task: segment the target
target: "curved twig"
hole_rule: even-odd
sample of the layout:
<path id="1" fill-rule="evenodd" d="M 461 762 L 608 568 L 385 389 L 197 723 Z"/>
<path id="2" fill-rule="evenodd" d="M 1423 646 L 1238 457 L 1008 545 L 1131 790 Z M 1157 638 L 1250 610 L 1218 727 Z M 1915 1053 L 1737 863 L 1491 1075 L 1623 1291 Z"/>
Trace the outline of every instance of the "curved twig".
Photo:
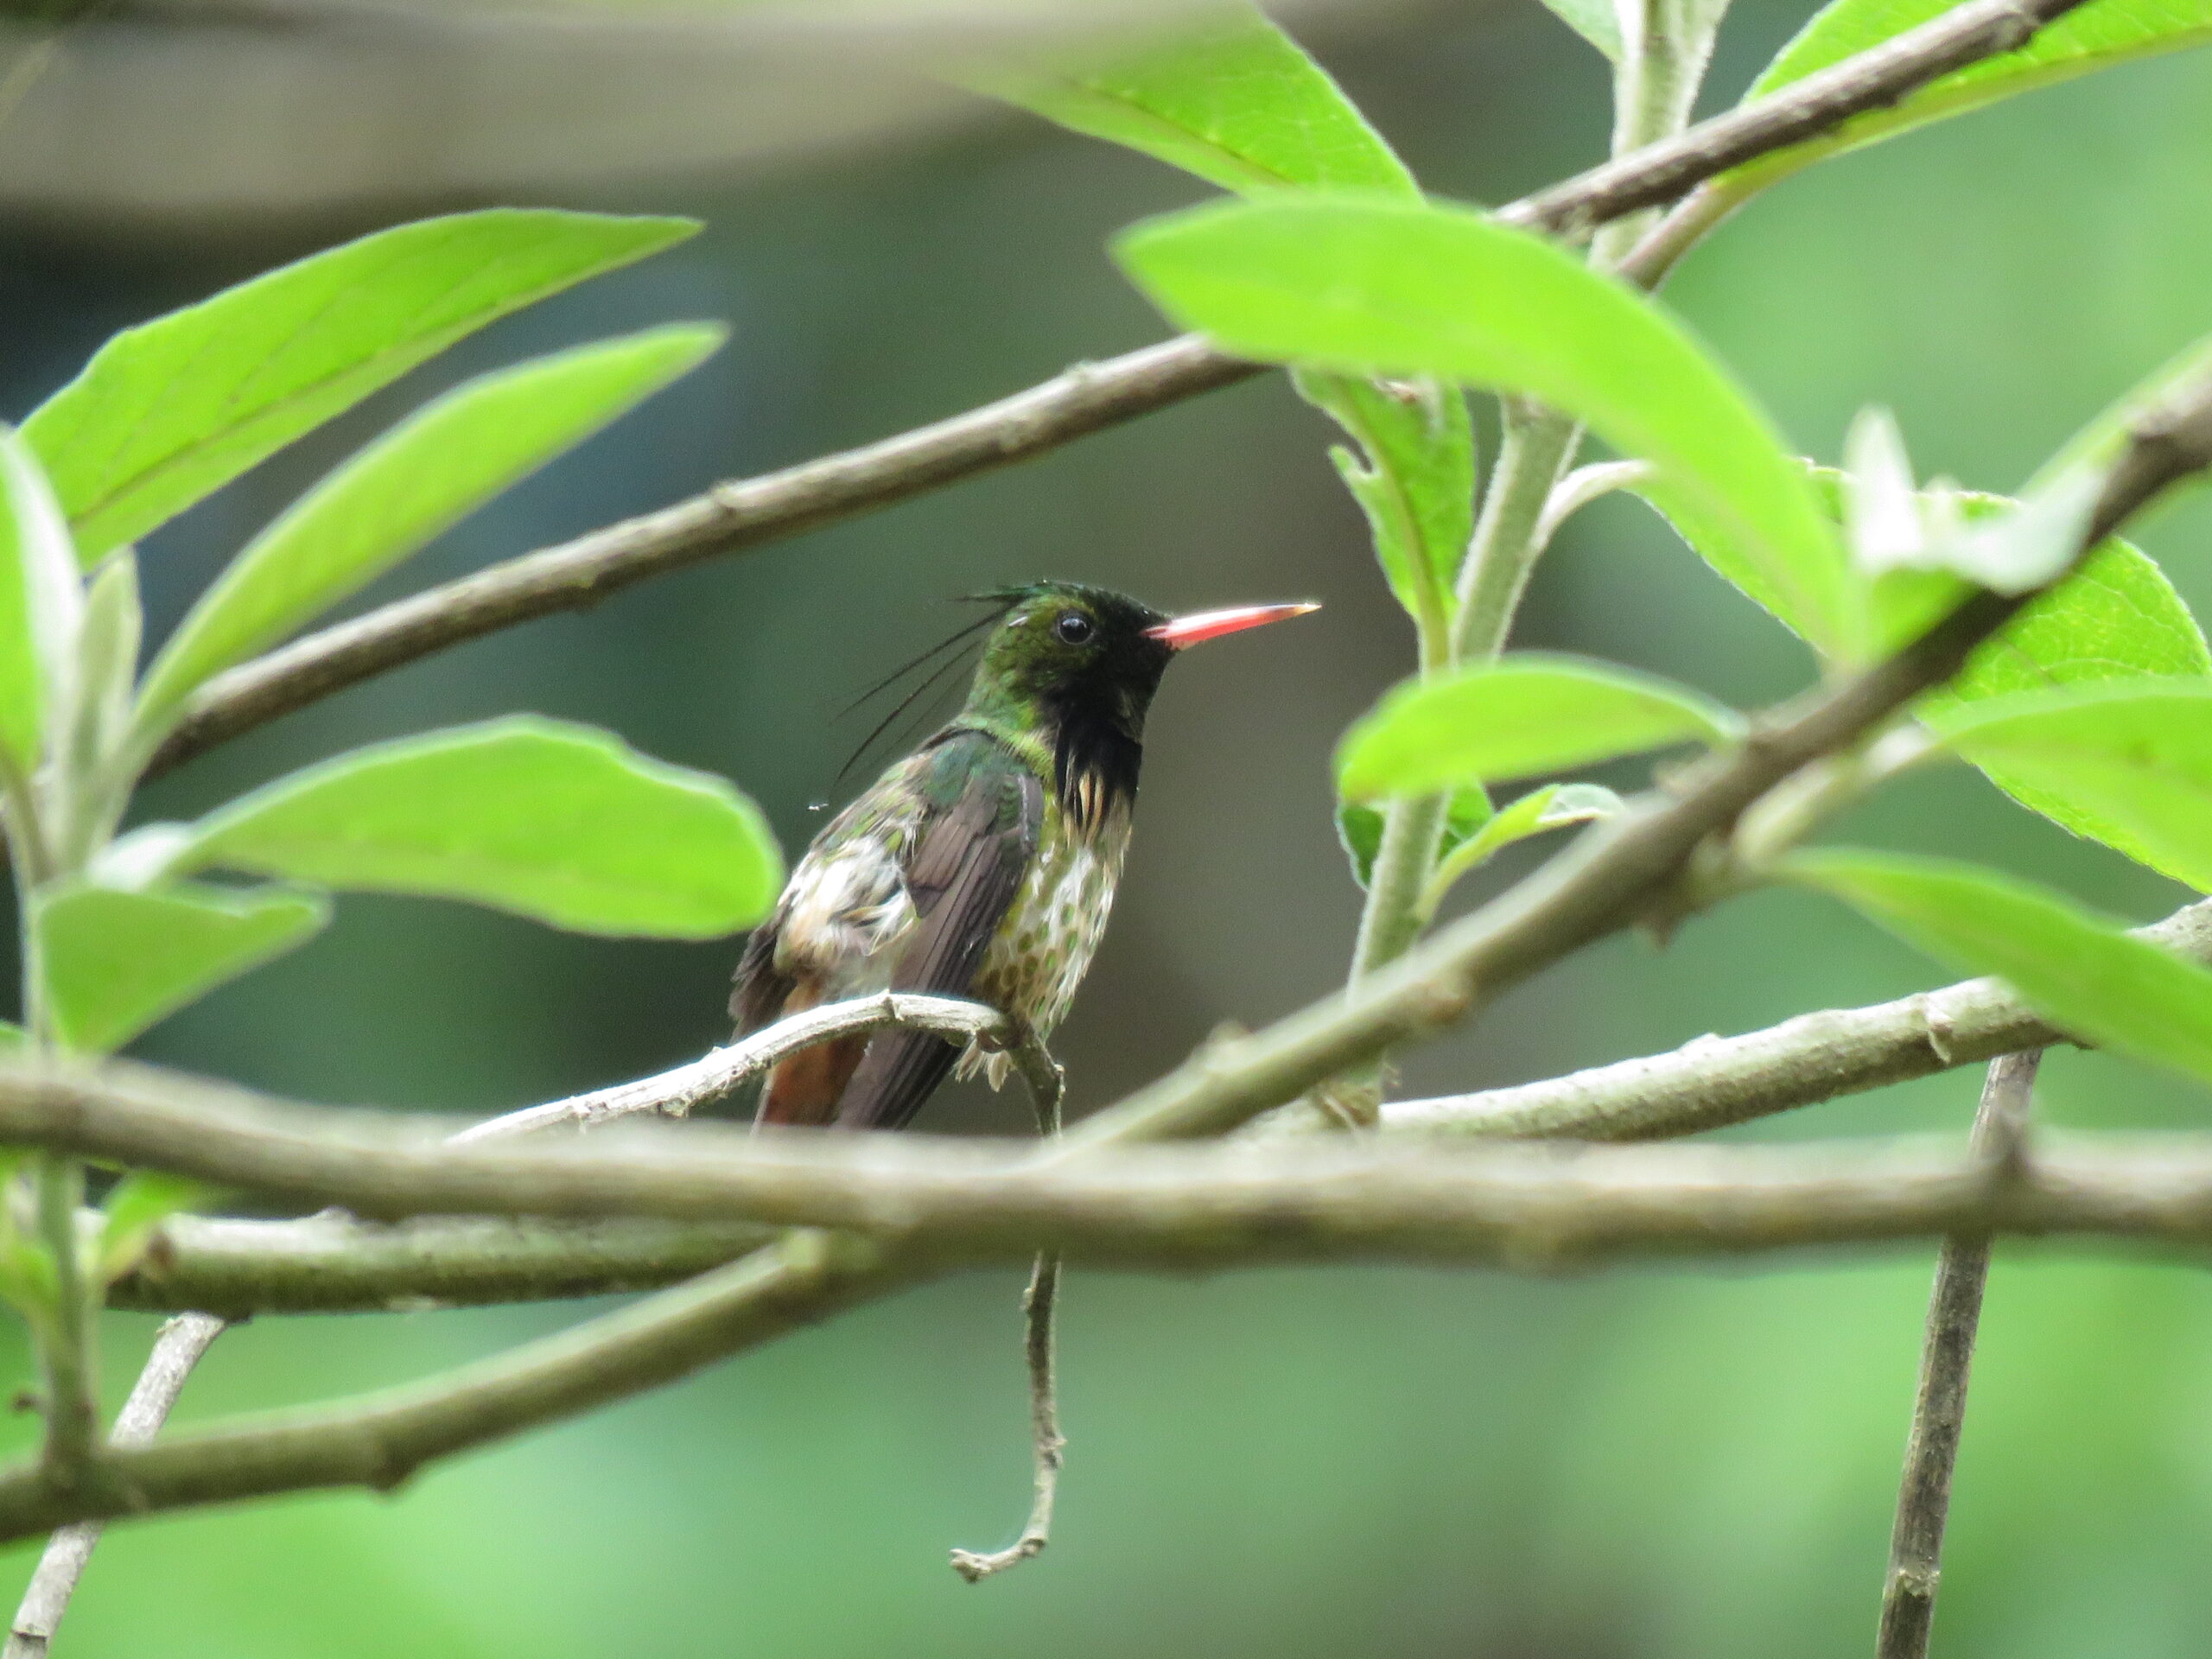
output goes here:
<path id="1" fill-rule="evenodd" d="M 1727 1037 L 1706 1035 L 1666 1053 L 1611 1063 L 1548 1079 L 1466 1094 L 1386 1103 L 1382 1129 L 1397 1134 L 1612 1141 L 1664 1139 L 1719 1128 L 2024 1051 L 2071 1041 L 2036 1015 L 2000 981 L 1980 978 L 1868 1007 L 1811 1012 L 1758 1032 Z M 2136 933 L 2193 960 L 2212 963 L 2212 901 L 2199 901 Z"/>
<path id="2" fill-rule="evenodd" d="M 1044 1046 L 1000 1011 L 982 1004 L 944 997 L 886 992 L 874 996 L 830 1004 L 806 1011 L 668 1072 L 509 1113 L 453 1135 L 456 1145 L 499 1138 L 567 1124 L 586 1128 L 635 1115 L 682 1117 L 697 1107 L 726 1096 L 789 1056 L 830 1039 L 896 1025 L 977 1043 L 1007 1052 L 1034 1096 L 1057 1112 L 1061 1087 L 1060 1071 Z"/>

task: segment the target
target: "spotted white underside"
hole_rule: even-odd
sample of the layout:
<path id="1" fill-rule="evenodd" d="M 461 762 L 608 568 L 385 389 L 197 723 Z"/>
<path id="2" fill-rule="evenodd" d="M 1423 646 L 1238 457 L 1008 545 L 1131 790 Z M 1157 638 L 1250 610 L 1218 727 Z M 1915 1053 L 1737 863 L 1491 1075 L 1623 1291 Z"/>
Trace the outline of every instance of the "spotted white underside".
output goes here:
<path id="1" fill-rule="evenodd" d="M 795 868 L 782 899 L 775 964 L 780 974 L 819 981 L 831 1001 L 870 995 L 887 989 L 918 918 L 903 874 L 921 827 L 921 807 L 884 814 L 866 823 L 857 815 L 865 801 L 849 810 L 854 823 L 832 827 Z M 1065 1017 L 1103 936 L 1130 832 L 1127 811 L 1115 813 L 1090 837 L 1075 833 L 1058 802 L 1048 798 L 1039 851 L 980 965 L 972 994 L 1019 1018 L 1040 1037 L 1048 1036 Z M 969 1047 L 959 1061 L 959 1076 L 984 1073 L 996 1088 L 1011 1070 L 1008 1057 Z"/>

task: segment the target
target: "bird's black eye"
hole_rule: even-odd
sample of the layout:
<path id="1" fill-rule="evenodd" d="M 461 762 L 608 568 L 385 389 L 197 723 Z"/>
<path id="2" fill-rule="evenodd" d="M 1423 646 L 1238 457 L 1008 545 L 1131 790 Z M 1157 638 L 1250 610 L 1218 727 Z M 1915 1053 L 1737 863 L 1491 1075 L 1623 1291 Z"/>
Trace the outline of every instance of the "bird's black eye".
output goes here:
<path id="1" fill-rule="evenodd" d="M 1055 631 L 1059 639 L 1070 645 L 1080 645 L 1087 642 L 1094 636 L 1095 626 L 1088 617 L 1077 611 L 1061 613 L 1055 622 Z"/>

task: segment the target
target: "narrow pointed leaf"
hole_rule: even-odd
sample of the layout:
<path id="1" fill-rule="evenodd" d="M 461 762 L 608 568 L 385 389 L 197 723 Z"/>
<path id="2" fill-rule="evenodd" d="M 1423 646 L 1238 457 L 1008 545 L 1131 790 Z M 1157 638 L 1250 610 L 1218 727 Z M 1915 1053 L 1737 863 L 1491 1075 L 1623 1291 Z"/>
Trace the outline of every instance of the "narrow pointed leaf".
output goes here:
<path id="1" fill-rule="evenodd" d="M 1282 31 L 1249 6 L 1224 5 L 1218 16 L 1151 41 L 1051 65 L 996 65 L 968 72 L 966 83 L 1077 132 L 1133 148 L 1230 190 L 1245 193 L 1286 186 L 1376 189 L 1414 197 L 1418 191 L 1403 164 L 1322 68 Z"/>
<path id="2" fill-rule="evenodd" d="M 0 750 L 5 761 L 27 776 L 41 754 L 50 711 L 71 700 L 85 599 L 67 526 L 37 458 L 19 434 L 0 431 Z"/>
<path id="3" fill-rule="evenodd" d="M 1369 523 L 1378 560 L 1401 607 L 1415 617 L 1443 613 L 1472 533 L 1475 467 L 1473 430 L 1465 397 L 1457 388 L 1427 381 L 1382 384 L 1353 377 L 1302 372 L 1295 377 L 1300 395 L 1331 415 L 1358 443 L 1358 452 L 1335 446 L 1331 457 Z"/>
<path id="4" fill-rule="evenodd" d="M 486 323 L 588 277 L 632 262 L 693 234 L 694 220 L 620 217 L 543 210 L 494 209 L 402 225 L 308 257 L 115 336 L 79 376 L 31 415 L 24 433 L 48 466 L 86 562 L 143 535 L 286 444 Z"/>
<path id="5" fill-rule="evenodd" d="M 225 867 L 338 887 L 448 897 L 485 904 L 578 931 L 691 939 L 719 937 L 753 925 L 769 911 L 782 885 L 781 859 L 759 810 L 725 780 L 643 757 L 598 728 L 517 716 L 370 747 L 280 779 L 202 820 L 180 867 Z"/>
<path id="6" fill-rule="evenodd" d="M 101 1206 L 102 1224 L 97 1258 L 97 1276 L 101 1284 L 111 1283 L 135 1268 L 160 1224 L 176 1215 L 219 1200 L 221 1191 L 204 1182 L 161 1171 L 130 1171 L 116 1184 Z"/>
<path id="7" fill-rule="evenodd" d="M 2109 683 L 1960 704 L 1929 721 L 1948 745 L 2035 810 L 2202 892 L 2212 892 L 2212 680 Z"/>
<path id="8" fill-rule="evenodd" d="M 57 750 L 70 755 L 69 765 L 77 779 L 86 781 L 104 775 L 123 747 L 143 629 L 137 561 L 133 550 L 124 549 L 110 555 L 94 572 L 87 587 L 79 642 L 69 730 L 57 734 Z"/>
<path id="9" fill-rule="evenodd" d="M 1542 0 L 1548 10 L 1574 30 L 1612 63 L 1618 64 L 1623 59 L 1624 48 L 1618 16 L 1611 0 Z"/>
<path id="10" fill-rule="evenodd" d="M 686 324 L 560 353 L 470 381 L 435 400 L 331 474 L 245 548 L 187 617 L 153 666 L 141 699 L 142 720 L 156 723 L 205 678 L 275 643 L 428 543 L 453 524 L 696 365 L 726 337 L 718 327 Z"/>
<path id="11" fill-rule="evenodd" d="M 1863 645 L 1853 589 L 1807 480 L 1764 416 L 1688 333 L 1642 295 L 1587 268 L 1549 242 L 1461 208 L 1337 197 L 1271 199 L 1204 207 L 1148 222 L 1123 235 L 1116 251 L 1134 278 L 1177 323 L 1203 331 L 1237 354 L 1341 372 L 1429 376 L 1537 397 L 1583 420 L 1623 454 L 1650 461 L 1656 470 L 1644 491 L 1713 566 L 1829 655 L 1858 656 Z"/>
<path id="12" fill-rule="evenodd" d="M 1339 792 L 1351 800 L 1424 793 L 1459 784 L 1487 784 L 1573 767 L 1683 742 L 1726 743 L 1741 734 L 1742 721 L 1734 712 L 1684 687 L 1610 665 L 1529 653 L 1399 688 L 1351 728 L 1338 749 Z"/>
<path id="13" fill-rule="evenodd" d="M 1827 156 L 1875 142 L 2024 92 L 2127 61 L 2212 41 L 2212 0 L 2093 0 L 2044 28 L 2020 49 L 1986 59 L 1941 78 L 1884 108 L 1857 117 L 1827 135 L 1746 165 L 1728 178 L 1746 190 Z M 1749 89 L 1745 102 L 1751 102 L 1930 21 L 1956 4 L 1956 0 L 1834 0 L 1804 27 Z"/>
<path id="14" fill-rule="evenodd" d="M 1382 810 L 1363 802 L 1341 801 L 1335 815 L 1339 843 L 1347 856 L 1356 884 L 1364 891 L 1370 884 L 1374 863 L 1379 854 L 1383 828 Z M 1487 793 L 1478 785 L 1469 785 L 1454 791 L 1448 802 L 1446 821 L 1440 842 L 1439 854 L 1446 854 L 1481 831 L 1493 815 Z"/>
<path id="15" fill-rule="evenodd" d="M 51 1015 L 57 1036 L 66 1047 L 84 1054 L 111 1052 L 163 1017 L 215 987 L 302 943 L 327 922 L 329 907 L 319 896 L 270 889 L 241 893 L 194 883 L 150 893 L 124 893 L 95 887 L 67 887 L 37 903 L 35 919 Z"/>
<path id="16" fill-rule="evenodd" d="M 1465 843 L 1467 850 L 1460 855 L 1467 868 L 1474 868 L 1508 846 L 1539 835 L 1615 816 L 1624 804 L 1615 791 L 1584 782 L 1543 786 L 1522 796 L 1503 808 Z"/>
<path id="17" fill-rule="evenodd" d="M 2078 1039 L 2212 1081 L 2212 972 L 2138 938 L 2060 895 L 1980 867 L 1941 860 L 1854 852 L 1798 854 L 1783 868 L 1792 880 L 1829 892 L 1955 973 L 1999 976 L 2041 1017 Z"/>

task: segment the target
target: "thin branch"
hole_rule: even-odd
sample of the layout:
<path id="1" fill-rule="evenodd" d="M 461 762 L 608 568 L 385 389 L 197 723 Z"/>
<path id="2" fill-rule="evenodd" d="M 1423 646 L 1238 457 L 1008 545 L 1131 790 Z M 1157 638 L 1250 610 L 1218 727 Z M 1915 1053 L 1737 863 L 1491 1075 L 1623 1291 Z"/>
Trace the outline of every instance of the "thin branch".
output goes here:
<path id="1" fill-rule="evenodd" d="M 1003 1550 L 984 1554 L 955 1548 L 950 1553 L 950 1565 L 967 1582 L 975 1583 L 1034 1557 L 1047 1546 L 1065 1444 L 1058 1427 L 1055 1371 L 1055 1321 L 1061 1262 L 1055 1251 L 1038 1253 L 1022 1301 L 1033 1442 L 1033 1501 L 1029 1516 L 1014 1544 Z M 1040 1139 L 1048 1141 L 1058 1135 L 1063 1127 L 1058 1071 L 1055 1067 L 1052 1090 L 1031 1090 Z"/>
<path id="2" fill-rule="evenodd" d="M 165 1320 L 157 1333 L 151 1355 L 113 1425 L 109 1444 L 122 1448 L 152 1443 L 195 1366 L 226 1325 L 224 1319 L 192 1311 Z M 50 1538 L 20 1603 L 2 1659 L 46 1659 L 55 1631 L 105 1529 L 100 1521 L 85 1521 L 57 1529 Z"/>
<path id="3" fill-rule="evenodd" d="M 104 1455 L 81 1488 L 60 1493 L 41 1480 L 35 1463 L 0 1472 L 0 1541 L 74 1522 L 340 1484 L 390 1488 L 424 1463 L 673 1379 L 714 1360 L 953 1265 L 1020 1259 L 1044 1245 L 1066 1249 L 1071 1258 L 1181 1271 L 1295 1260 L 1401 1259 L 1479 1262 L 1548 1271 L 1623 1255 L 1728 1253 L 1971 1232 L 2090 1235 L 2202 1247 L 2212 1244 L 2212 1138 L 2107 1137 L 2063 1143 L 2005 1166 L 1923 1142 L 1853 1149 L 1712 1145 L 1572 1148 L 1511 1144 L 1454 1150 L 1342 1137 L 1263 1147 L 1229 1145 L 1116 1150 L 1057 1163 L 987 1147 L 887 1137 L 814 1137 L 810 1147 L 755 1139 L 736 1160 L 702 1145 L 701 1165 L 776 1173 L 784 1198 L 764 1205 L 758 1181 L 731 1184 L 729 1205 L 828 1220 L 838 1232 L 808 1230 L 633 1307 L 483 1363 L 397 1391 L 219 1427 Z M 595 1149 L 598 1160 L 631 1160 L 613 1135 Z M 693 1125 L 683 1138 L 710 1141 L 710 1125 Z"/>
<path id="4" fill-rule="evenodd" d="M 1071 1259 L 1152 1267 L 1379 1255 L 1479 1262 L 1524 1255 L 1540 1241 L 1548 1257 L 1574 1260 L 1627 1249 L 1754 1249 L 1956 1230 L 1992 1213 L 1977 1183 L 1989 1171 L 1910 1140 L 1863 1149 L 1428 1142 L 1380 1136 L 1096 1147 L 1077 1159 L 1030 1144 L 910 1135 L 752 1135 L 723 1124 L 630 1125 L 582 1142 L 446 1147 L 415 1133 L 424 1122 L 262 1103 L 251 1113 L 212 1090 L 175 1094 L 157 1105 L 141 1078 L 27 1090 L 0 1079 L 0 1139 L 35 1141 L 57 1137 L 130 1162 L 251 1188 L 324 1196 L 359 1209 L 445 1216 L 631 1217 L 830 1230 L 866 1236 L 912 1259 L 958 1266 L 1021 1261 L 1039 1249 L 1065 1249 Z M 2212 1236 L 2212 1138 L 2185 1136 L 2098 1136 L 2064 1142 L 1998 1211 L 2005 1227 L 2192 1241 Z M 181 1156 L 179 1126 L 198 1123 L 202 1137 Z"/>
<path id="5" fill-rule="evenodd" d="M 66 1486 L 78 1479 L 92 1455 L 99 1428 L 95 1298 L 86 1279 L 83 1247 L 76 1225 L 84 1191 L 83 1169 L 76 1160 L 48 1154 L 33 1160 L 32 1176 L 41 1238 L 54 1274 L 49 1300 L 35 1318 L 35 1345 L 42 1376 L 42 1406 L 45 1430 L 41 1456 L 42 1476 L 51 1484 Z"/>
<path id="6" fill-rule="evenodd" d="M 998 1048 L 1010 1054 L 1033 1093 L 1047 1092 L 1056 1104 L 1061 1086 L 1058 1069 L 1046 1051 L 1000 1012 L 985 1005 L 947 998 L 887 992 L 871 997 L 827 1005 L 793 1015 L 759 1033 L 664 1073 L 512 1112 L 463 1130 L 449 1137 L 455 1145 L 501 1138 L 570 1123 L 583 1128 L 639 1114 L 682 1118 L 700 1105 L 723 1098 L 787 1057 L 822 1042 L 895 1024 Z"/>
<path id="7" fill-rule="evenodd" d="M 1704 1036 L 1667 1053 L 1608 1064 L 1546 1080 L 1464 1095 L 1387 1103 L 1381 1127 L 1393 1133 L 1624 1141 L 1669 1138 L 1713 1129 L 1991 1059 L 1995 1056 L 2070 1041 L 2027 1008 L 2001 981 L 1978 979 L 1869 1007 L 1808 1013 L 1764 1030 L 1732 1037 Z M 2136 933 L 2193 960 L 2212 964 L 2212 902 L 2198 902 Z"/>
<path id="8" fill-rule="evenodd" d="M 742 1348 L 770 1340 L 901 1282 L 871 1246 L 801 1230 L 767 1249 L 639 1303 L 496 1357 L 420 1382 L 315 1408 L 270 1413 L 104 1454 L 84 1486 L 67 1495 L 46 1491 L 32 1466 L 0 1471 L 0 1536 L 20 1539 L 71 1522 L 129 1516 L 288 1491 L 352 1486 L 391 1491 L 425 1463 L 676 1380 Z"/>
<path id="9" fill-rule="evenodd" d="M 1023 1266 L 1049 1245 L 1077 1264 L 1147 1272 L 1232 1271 L 1306 1262 L 1413 1262 L 1547 1273 L 1622 1259 L 1713 1257 L 1930 1238 L 1961 1230 L 2136 1242 L 2198 1250 L 2212 1242 L 2212 1136 L 2091 1135 L 2055 1139 L 2037 1149 L 2031 1178 L 1993 1200 L 1987 1163 L 1962 1158 L 1947 1137 L 1764 1146 L 1697 1142 L 1624 1146 L 1505 1143 L 1438 1147 L 1345 1136 L 1119 1150 L 1046 1169 L 1027 1146 L 905 1136 L 897 1160 L 820 1155 L 728 1183 L 726 1208 L 810 1217 L 896 1249 L 918 1271 Z M 769 1224 L 644 1219 L 513 1223 L 438 1217 L 391 1228 L 317 1217 L 309 1222 L 172 1223 L 175 1279 L 145 1269 L 125 1280 L 119 1305 L 156 1312 L 189 1299 L 237 1314 L 391 1311 L 652 1289 L 731 1262 L 769 1235 Z"/>
<path id="10" fill-rule="evenodd" d="M 588 607 L 623 587 L 727 552 L 753 548 L 1047 452 L 1063 443 L 1261 372 L 1189 335 L 1062 374 L 1015 396 L 879 442 L 736 483 L 419 594 L 306 638 L 215 677 L 194 698 L 149 770 L 157 772 L 264 722 L 438 650 L 542 616 Z M 1499 211 L 1506 221 L 1567 235 L 1674 198 L 1726 169 L 1831 129 L 1961 66 L 2016 47 L 2082 0 L 1970 0 L 1929 22 L 1751 105 L 1703 122 L 1675 139 L 1618 159 Z"/>
<path id="11" fill-rule="evenodd" d="M 1226 357 L 1195 336 L 1184 336 L 1096 364 L 1081 364 L 1028 390 L 932 424 L 756 478 L 718 485 L 704 493 L 424 591 L 306 637 L 214 677 L 192 698 L 147 770 L 149 777 L 251 728 L 366 679 L 476 637 L 548 615 L 589 607 L 626 586 L 727 553 L 749 550 L 1041 454 L 1077 438 L 1263 372 L 1260 366 Z"/>
<path id="12" fill-rule="evenodd" d="M 624 1294 L 659 1289 L 724 1265 L 774 1240 L 775 1230 L 755 1224 L 626 1219 L 585 1223 L 478 1217 L 428 1217 L 395 1224 L 368 1222 L 333 1211 L 293 1220 L 270 1221 L 178 1216 L 161 1224 L 140 1262 L 110 1287 L 109 1306 L 149 1312 L 201 1309 L 221 1314 L 400 1312 Z"/>
<path id="13" fill-rule="evenodd" d="M 1033 1496 L 1032 1508 L 1022 1531 L 1014 1544 L 998 1552 L 980 1553 L 956 1548 L 950 1553 L 950 1566 L 963 1580 L 973 1584 L 1033 1558 L 1047 1547 L 1065 1445 L 1058 1427 L 1056 1398 L 1053 1319 L 1062 1262 L 1055 1253 L 1039 1253 L 1023 1299 L 1033 1440 Z"/>
<path id="14" fill-rule="evenodd" d="M 1955 1459 L 1962 1430 L 1971 1363 L 1990 1260 L 1991 1243 L 1987 1234 L 1953 1234 L 1942 1243 L 1928 1315 L 1921 1372 L 1893 1532 L 1878 1642 L 1878 1659 L 1925 1659 L 1940 1578 L 1941 1554 Z M 2002 1057 L 1991 1065 L 1974 1126 L 1972 1152 L 2001 1173 L 2018 1169 L 2024 1158 L 2024 1139 L 2040 1050 Z"/>

